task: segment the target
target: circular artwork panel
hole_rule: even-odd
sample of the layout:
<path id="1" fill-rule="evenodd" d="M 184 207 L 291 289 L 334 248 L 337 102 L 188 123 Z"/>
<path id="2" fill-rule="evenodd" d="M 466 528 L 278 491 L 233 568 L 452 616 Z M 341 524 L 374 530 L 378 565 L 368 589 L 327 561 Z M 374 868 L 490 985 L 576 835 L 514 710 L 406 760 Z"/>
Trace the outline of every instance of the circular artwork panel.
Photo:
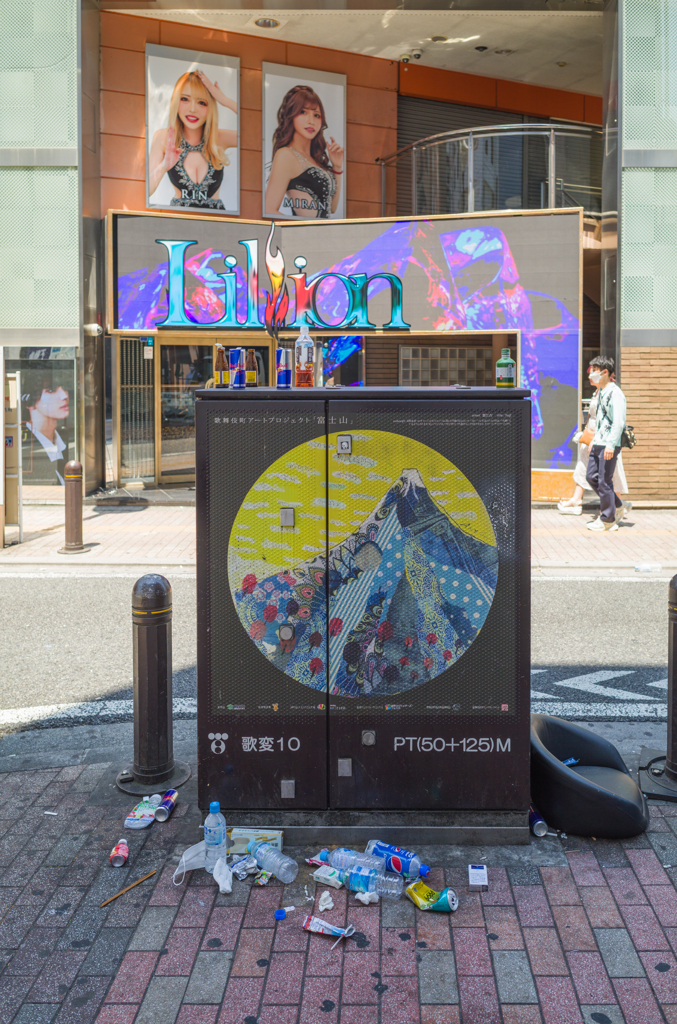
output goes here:
<path id="1" fill-rule="evenodd" d="M 352 454 L 336 454 L 336 434 L 329 434 L 328 454 L 325 439 L 308 441 L 274 461 L 250 489 L 233 523 L 228 550 L 229 583 L 235 607 L 246 633 L 264 657 L 291 678 L 315 689 L 343 696 L 392 696 L 430 681 L 460 659 L 479 634 L 493 601 L 498 573 L 498 550 L 489 514 L 472 484 L 449 460 L 425 444 L 391 432 L 352 433 Z M 294 508 L 294 526 L 281 527 L 280 508 Z"/>

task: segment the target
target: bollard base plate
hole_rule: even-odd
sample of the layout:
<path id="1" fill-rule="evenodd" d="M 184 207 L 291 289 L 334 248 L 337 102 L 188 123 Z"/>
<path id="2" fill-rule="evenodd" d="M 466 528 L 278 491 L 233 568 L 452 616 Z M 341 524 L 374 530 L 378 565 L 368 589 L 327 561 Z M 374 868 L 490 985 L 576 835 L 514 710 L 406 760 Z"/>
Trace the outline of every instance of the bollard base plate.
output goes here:
<path id="1" fill-rule="evenodd" d="M 56 550 L 58 554 L 66 555 L 88 553 L 92 551 L 91 546 L 87 545 L 83 545 L 82 547 L 74 547 L 72 548 L 62 547 Z"/>
<path id="2" fill-rule="evenodd" d="M 643 748 L 641 752 L 640 763 L 638 771 L 638 784 L 645 797 L 666 801 L 677 802 L 677 783 L 666 776 L 664 772 L 666 753 L 658 750 Z"/>
<path id="3" fill-rule="evenodd" d="M 132 765 L 117 774 L 116 785 L 123 792 L 140 796 L 166 792 L 169 789 L 175 789 L 188 781 L 192 773 L 191 767 L 186 763 L 176 759 L 172 775 L 160 782 L 154 782 L 138 781 L 134 778 Z"/>

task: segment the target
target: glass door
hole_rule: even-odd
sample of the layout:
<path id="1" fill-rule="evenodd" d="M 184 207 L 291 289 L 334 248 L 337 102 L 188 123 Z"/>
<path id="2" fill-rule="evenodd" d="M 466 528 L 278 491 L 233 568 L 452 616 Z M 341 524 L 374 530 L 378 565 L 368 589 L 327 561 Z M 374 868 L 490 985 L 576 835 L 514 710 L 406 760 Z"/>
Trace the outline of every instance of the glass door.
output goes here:
<path id="1" fill-rule="evenodd" d="M 158 366 L 156 370 L 159 399 L 157 406 L 159 446 L 159 482 L 164 484 L 192 482 L 195 477 L 195 390 L 203 387 L 213 374 L 213 348 L 211 344 L 190 344 L 188 339 L 186 343 L 167 343 L 160 341 Z"/>

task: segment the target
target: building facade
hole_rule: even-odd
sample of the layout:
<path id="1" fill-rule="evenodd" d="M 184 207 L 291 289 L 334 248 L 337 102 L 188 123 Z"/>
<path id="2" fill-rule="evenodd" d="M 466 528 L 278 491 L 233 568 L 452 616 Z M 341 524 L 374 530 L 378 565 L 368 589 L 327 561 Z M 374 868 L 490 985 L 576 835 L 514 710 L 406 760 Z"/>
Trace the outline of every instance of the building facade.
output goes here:
<path id="1" fill-rule="evenodd" d="M 318 46 L 284 22 L 267 32 L 243 15 L 235 32 L 209 13 L 154 10 L 156 4 L 96 3 L 92 0 L 27 0 L 12 22 L 3 44 L 2 77 L 9 98 L 0 128 L 0 170 L 4 183 L 0 320 L 6 368 L 22 369 L 25 420 L 38 388 L 68 391 L 70 404 L 56 431 L 68 453 L 82 460 L 88 493 L 113 482 L 154 484 L 191 479 L 190 428 L 184 427 L 190 381 L 205 382 L 216 341 L 234 342 L 225 330 L 190 339 L 165 336 L 150 323 L 120 328 L 112 282 L 117 272 L 113 212 L 142 213 L 163 209 L 148 194 L 148 54 L 164 59 L 169 51 L 199 55 L 205 66 L 226 59 L 237 63 L 239 184 L 235 217 L 248 223 L 266 221 L 262 183 L 270 162 L 264 135 L 266 74 L 284 78 L 286 67 L 344 83 L 345 107 L 343 217 L 357 221 L 479 211 L 523 216 L 524 207 L 589 207 L 583 191 L 569 188 L 573 165 L 556 158 L 539 170 L 540 151 L 555 153 L 554 125 L 569 127 L 589 153 L 591 133 L 604 128 L 603 168 L 590 165 L 588 195 L 603 188 L 597 219 L 582 217 L 579 363 L 601 349 L 615 355 L 640 444 L 626 459 L 631 496 L 673 498 L 674 474 L 657 471 L 673 458 L 671 367 L 677 359 L 677 316 L 672 298 L 676 157 L 671 52 L 677 0 L 609 0 L 603 7 L 577 4 L 582 40 L 599 34 L 599 90 L 582 91 L 557 85 L 557 72 L 532 71 L 528 55 L 548 42 L 548 24 L 536 21 L 522 50 L 488 49 L 492 64 L 478 65 L 488 47 L 476 46 L 472 24 L 464 40 L 473 60 L 436 59 L 434 45 L 402 61 L 400 37 L 393 27 L 393 55 L 365 56 L 366 45 L 332 49 L 332 32 L 318 32 Z M 401 338 L 370 334 L 343 362 L 344 383 L 394 384 L 403 383 L 403 359 L 426 360 L 427 343 L 453 348 L 457 359 L 492 363 L 502 332 L 466 328 L 435 338 L 413 337 L 411 356 L 402 356 Z M 37 434 L 26 428 L 25 486 L 59 483 L 37 446 Z M 567 470 L 553 460 L 550 474 L 541 469 L 533 496 L 552 499 L 568 491 Z M 251 340 L 270 379 L 273 345 L 263 329 Z M 483 3 L 477 39 L 495 37 L 502 16 L 498 2 L 495 23 Z M 466 184 L 462 198 L 440 187 L 440 166 L 449 179 L 458 171 Z M 442 165 L 438 150 L 415 143 L 439 132 L 449 133 Z M 189 238 L 191 219 L 210 211 L 180 208 L 181 237 Z M 468 132 L 475 165 L 468 167 Z"/>

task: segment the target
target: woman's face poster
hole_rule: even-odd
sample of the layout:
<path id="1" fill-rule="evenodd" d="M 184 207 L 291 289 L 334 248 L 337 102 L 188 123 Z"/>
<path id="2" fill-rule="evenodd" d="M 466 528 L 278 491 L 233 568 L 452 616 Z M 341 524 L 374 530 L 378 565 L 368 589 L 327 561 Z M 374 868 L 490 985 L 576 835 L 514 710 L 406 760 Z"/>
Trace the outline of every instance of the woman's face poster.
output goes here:
<path id="1" fill-rule="evenodd" d="M 147 44 L 146 49 L 146 83 L 147 207 L 179 211 L 187 209 L 234 215 L 239 214 L 239 59 L 213 54 L 203 54 Z"/>
<path id="2" fill-rule="evenodd" d="M 346 77 L 341 75 L 263 63 L 263 217 L 294 219 L 345 219 L 346 174 L 345 123 Z"/>

